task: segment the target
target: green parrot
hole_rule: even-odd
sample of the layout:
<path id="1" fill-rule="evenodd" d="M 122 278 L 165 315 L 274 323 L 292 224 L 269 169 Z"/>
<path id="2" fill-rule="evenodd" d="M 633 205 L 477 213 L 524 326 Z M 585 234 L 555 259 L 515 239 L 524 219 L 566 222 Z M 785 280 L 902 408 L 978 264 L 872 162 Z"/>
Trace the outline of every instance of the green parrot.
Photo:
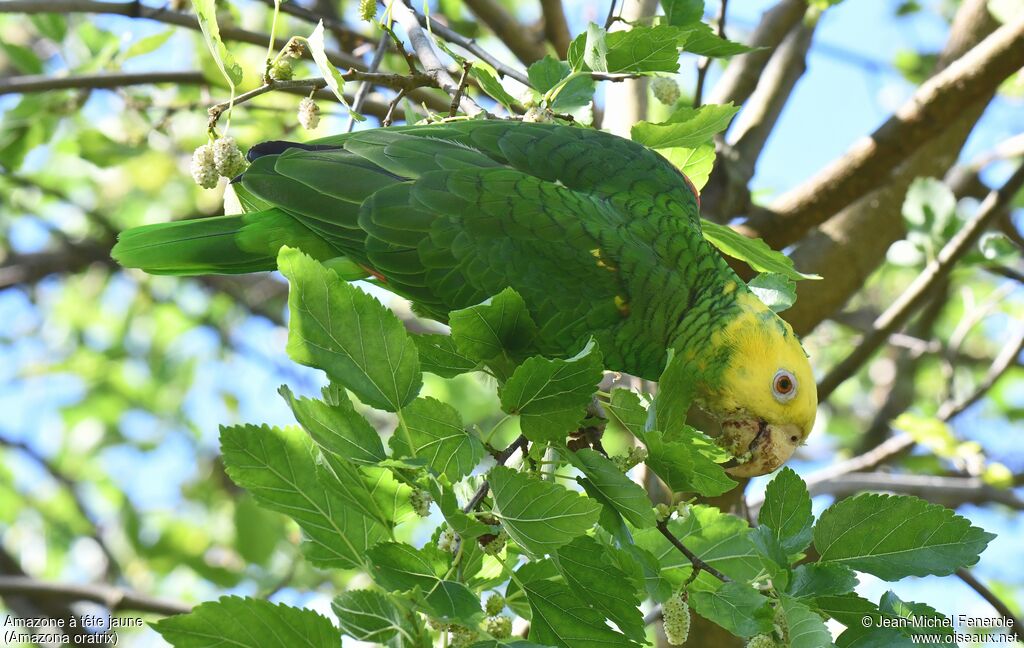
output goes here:
<path id="1" fill-rule="evenodd" d="M 720 442 L 738 458 L 729 470 L 735 476 L 763 475 L 781 466 L 810 433 L 816 411 L 816 389 L 808 359 L 791 327 L 757 299 L 701 234 L 698 196 L 689 181 L 665 159 L 639 144 L 599 131 L 576 127 L 495 120 L 475 120 L 363 131 L 324 138 L 307 144 L 268 141 L 249 150 L 250 166 L 233 184 L 247 213 L 143 226 L 122 233 L 111 255 L 122 265 L 160 274 L 242 273 L 275 270 L 278 250 L 285 245 L 300 248 L 349 280 L 372 275 L 380 285 L 410 300 L 419 314 L 445 323 L 449 312 L 475 305 L 509 287 L 520 293 L 537 325 L 544 355 L 568 355 L 593 336 L 609 369 L 657 380 L 671 349 L 697 374 L 694 403 L 721 423 Z"/>

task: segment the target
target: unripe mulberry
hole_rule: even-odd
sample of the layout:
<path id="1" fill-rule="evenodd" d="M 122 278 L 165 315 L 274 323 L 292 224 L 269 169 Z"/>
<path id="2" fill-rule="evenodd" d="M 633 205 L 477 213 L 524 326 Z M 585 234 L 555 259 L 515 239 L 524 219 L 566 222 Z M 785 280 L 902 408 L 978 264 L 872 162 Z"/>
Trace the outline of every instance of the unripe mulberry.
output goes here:
<path id="1" fill-rule="evenodd" d="M 666 105 L 671 106 L 675 105 L 680 98 L 680 91 L 678 85 L 674 79 L 666 77 L 655 77 L 651 83 L 651 89 L 654 96 L 658 101 Z"/>
<path id="2" fill-rule="evenodd" d="M 488 616 L 496 616 L 505 608 L 505 598 L 501 595 L 496 593 L 490 595 L 486 601 L 485 606 L 485 611 Z"/>
<path id="3" fill-rule="evenodd" d="M 770 635 L 766 634 L 759 634 L 751 638 L 746 645 L 746 648 L 776 648 L 776 643 Z"/>
<path id="4" fill-rule="evenodd" d="M 276 81 L 285 81 L 293 79 L 294 70 L 291 62 L 287 58 L 282 58 L 273 63 L 269 72 L 269 76 Z"/>
<path id="5" fill-rule="evenodd" d="M 376 0 L 361 0 L 359 7 L 360 19 L 366 22 L 370 22 L 374 20 L 376 13 Z"/>
<path id="6" fill-rule="evenodd" d="M 430 513 L 430 509 L 433 499 L 430 493 L 421 489 L 417 489 L 412 491 L 409 497 L 410 504 L 419 517 L 428 517 Z"/>
<path id="7" fill-rule="evenodd" d="M 489 534 L 481 536 L 479 539 L 480 544 L 485 554 L 494 556 L 499 554 L 505 547 L 507 543 L 508 533 L 502 528 L 497 535 Z"/>
<path id="8" fill-rule="evenodd" d="M 485 624 L 485 631 L 496 639 L 502 639 L 507 638 L 511 635 L 512 621 L 508 616 L 501 615 L 487 617 Z"/>
<path id="9" fill-rule="evenodd" d="M 522 118 L 523 123 L 554 123 L 554 114 L 548 109 L 535 106 L 529 108 Z"/>
<path id="10" fill-rule="evenodd" d="M 195 149 L 192 158 L 190 170 L 194 181 L 200 186 L 208 189 L 216 187 L 219 177 L 214 160 L 214 150 L 212 145 L 208 143 Z"/>
<path id="11" fill-rule="evenodd" d="M 681 592 L 676 594 L 663 604 L 663 628 L 669 644 L 675 646 L 683 645 L 687 641 L 691 620 L 689 607 Z"/>
<path id="12" fill-rule="evenodd" d="M 307 130 L 312 130 L 318 127 L 320 119 L 320 109 L 314 100 L 309 97 L 305 97 L 300 102 L 297 115 L 300 125 Z"/>
<path id="13" fill-rule="evenodd" d="M 474 642 L 477 636 L 477 632 L 469 628 L 462 626 L 452 626 L 450 630 L 450 642 L 449 644 L 451 648 L 466 648 Z"/>
<path id="14" fill-rule="evenodd" d="M 450 528 L 444 528 L 442 531 L 438 539 L 437 544 L 438 548 L 447 552 L 454 552 L 457 546 L 457 534 Z"/>
<path id="15" fill-rule="evenodd" d="M 216 140 L 213 145 L 213 157 L 215 166 L 218 173 L 223 176 L 231 179 L 244 171 L 246 167 L 246 163 L 233 137 L 223 137 Z"/>
<path id="16" fill-rule="evenodd" d="M 623 456 L 616 456 L 612 459 L 616 465 L 622 472 L 626 472 L 645 460 L 648 456 L 648 452 L 645 448 L 639 447 L 632 447 L 627 455 Z"/>
<path id="17" fill-rule="evenodd" d="M 672 514 L 673 510 L 668 504 L 662 503 L 658 503 L 655 507 L 656 514 L 659 521 L 667 521 Z"/>

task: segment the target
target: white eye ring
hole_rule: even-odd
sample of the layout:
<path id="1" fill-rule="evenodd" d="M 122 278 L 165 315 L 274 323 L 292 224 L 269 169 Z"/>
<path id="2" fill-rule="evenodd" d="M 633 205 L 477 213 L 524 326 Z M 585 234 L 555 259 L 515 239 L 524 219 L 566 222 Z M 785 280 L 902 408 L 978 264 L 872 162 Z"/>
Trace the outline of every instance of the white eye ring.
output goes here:
<path id="1" fill-rule="evenodd" d="M 793 399 L 797 393 L 798 385 L 796 377 L 790 372 L 784 369 L 780 369 L 775 375 L 772 382 L 772 394 L 777 401 L 785 403 Z"/>

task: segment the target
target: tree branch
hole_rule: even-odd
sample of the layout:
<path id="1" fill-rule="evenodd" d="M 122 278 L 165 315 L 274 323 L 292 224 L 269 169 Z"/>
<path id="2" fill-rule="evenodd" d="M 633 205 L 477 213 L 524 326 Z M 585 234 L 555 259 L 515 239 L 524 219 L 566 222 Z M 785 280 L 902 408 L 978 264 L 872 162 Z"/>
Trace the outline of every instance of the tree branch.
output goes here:
<path id="1" fill-rule="evenodd" d="M 65 89 L 110 89 L 137 85 L 169 83 L 183 85 L 209 85 L 202 72 L 196 71 L 164 72 L 154 71 L 141 73 L 105 73 L 58 77 L 45 75 L 34 75 L 0 78 L 0 95 L 33 93 Z"/>
<path id="2" fill-rule="evenodd" d="M 525 72 L 510 66 L 491 54 L 471 39 L 467 39 L 444 24 L 438 21 L 434 15 L 429 18 L 420 14 L 410 7 L 410 11 L 415 14 L 419 23 L 447 41 L 454 44 L 482 60 L 491 66 L 501 75 L 512 78 L 528 87 L 533 87 Z"/>
<path id="3" fill-rule="evenodd" d="M 547 41 L 554 47 L 559 59 L 565 59 L 572 39 L 564 11 L 562 0 L 540 0 L 544 23 L 544 31 Z"/>
<path id="4" fill-rule="evenodd" d="M 1019 632 L 1022 625 L 1022 620 L 1013 614 L 1012 610 L 997 596 L 968 570 L 964 568 L 961 568 L 956 571 L 957 576 L 966 584 L 973 589 L 993 607 L 1005 620 L 1009 622 L 1009 628 L 1013 628 L 1015 632 Z"/>
<path id="5" fill-rule="evenodd" d="M 778 198 L 769 211 L 755 214 L 741 227 L 745 234 L 764 238 L 772 247 L 783 247 L 797 241 L 812 227 L 821 223 L 882 183 L 890 172 L 927 142 L 940 134 L 961 116 L 964 109 L 994 92 L 1002 82 L 1024 64 L 1024 16 L 998 29 L 970 51 L 920 86 L 914 96 L 874 133 L 855 144 L 849 151 L 802 184 Z"/>
<path id="6" fill-rule="evenodd" d="M 536 34 L 522 24 L 500 4 L 494 0 L 465 0 L 465 3 L 476 16 L 491 29 L 500 40 L 525 64 L 530 64 L 542 58 L 546 53 L 543 42 L 536 38 Z"/>
<path id="7" fill-rule="evenodd" d="M 133 611 L 159 614 L 167 616 L 186 613 L 193 609 L 190 605 L 165 599 L 153 597 L 130 590 L 102 584 L 51 583 L 28 577 L 0 575 L 0 596 L 23 595 L 39 601 L 90 601 L 104 605 L 110 612 L 125 611 Z"/>
<path id="8" fill-rule="evenodd" d="M 415 15 L 404 0 L 396 0 L 392 6 L 393 16 L 405 30 L 415 53 L 424 68 L 425 74 L 433 80 L 436 85 L 454 98 L 459 92 L 459 86 L 450 75 L 445 67 L 437 56 L 429 39 L 421 27 Z M 460 107 L 468 116 L 473 116 L 483 113 L 483 109 L 470 98 L 463 95 L 460 100 Z M 447 110 L 448 106 L 443 109 Z"/>
<path id="9" fill-rule="evenodd" d="M 497 465 L 504 465 L 508 460 L 516 451 L 521 449 L 525 455 L 527 451 L 528 441 L 525 436 L 520 435 L 515 441 L 506 448 L 494 455 Z M 463 508 L 463 512 L 468 513 L 476 509 L 486 496 L 489 491 L 489 481 L 483 481 L 468 503 Z"/>
<path id="10" fill-rule="evenodd" d="M 667 521 L 662 520 L 657 523 L 657 527 L 664 537 L 690 561 L 694 569 L 698 571 L 705 571 L 713 576 L 723 582 L 730 582 L 730 578 L 705 562 L 698 556 L 686 547 L 667 527 Z"/>
<path id="11" fill-rule="evenodd" d="M 1000 189 L 989 194 L 979 207 L 976 214 L 957 232 L 900 297 L 875 320 L 872 331 L 863 337 L 855 346 L 854 350 L 822 379 L 818 386 L 819 401 L 825 401 L 835 388 L 853 374 L 896 329 L 904 323 L 924 302 L 932 287 L 947 276 L 953 267 L 975 242 L 984 230 L 1011 200 L 1024 183 L 1024 165 L 1022 165 Z"/>

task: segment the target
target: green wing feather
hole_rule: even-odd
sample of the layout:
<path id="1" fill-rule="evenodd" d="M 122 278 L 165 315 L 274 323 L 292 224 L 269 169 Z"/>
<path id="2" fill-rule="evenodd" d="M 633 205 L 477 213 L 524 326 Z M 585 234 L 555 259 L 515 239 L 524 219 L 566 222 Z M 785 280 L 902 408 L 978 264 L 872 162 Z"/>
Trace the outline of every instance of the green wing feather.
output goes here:
<path id="1" fill-rule="evenodd" d="M 659 372 L 670 340 L 693 297 L 696 275 L 722 271 L 726 264 L 702 240 L 695 198 L 684 177 L 657 154 L 626 140 L 588 129 L 499 121 L 472 121 L 356 132 L 317 140 L 319 151 L 295 147 L 257 158 L 241 178 L 243 205 L 271 208 L 240 215 L 148 226 L 124 232 L 112 254 L 121 264 L 164 274 L 232 273 L 274 269 L 277 250 L 287 244 L 339 267 L 361 267 L 377 276 L 385 287 L 411 299 L 419 312 L 444 322 L 449 311 L 473 305 L 510 286 L 525 297 L 550 352 L 567 352 L 588 335 L 596 335 L 611 364 L 646 377 Z M 644 319 L 643 336 L 635 322 Z"/>

